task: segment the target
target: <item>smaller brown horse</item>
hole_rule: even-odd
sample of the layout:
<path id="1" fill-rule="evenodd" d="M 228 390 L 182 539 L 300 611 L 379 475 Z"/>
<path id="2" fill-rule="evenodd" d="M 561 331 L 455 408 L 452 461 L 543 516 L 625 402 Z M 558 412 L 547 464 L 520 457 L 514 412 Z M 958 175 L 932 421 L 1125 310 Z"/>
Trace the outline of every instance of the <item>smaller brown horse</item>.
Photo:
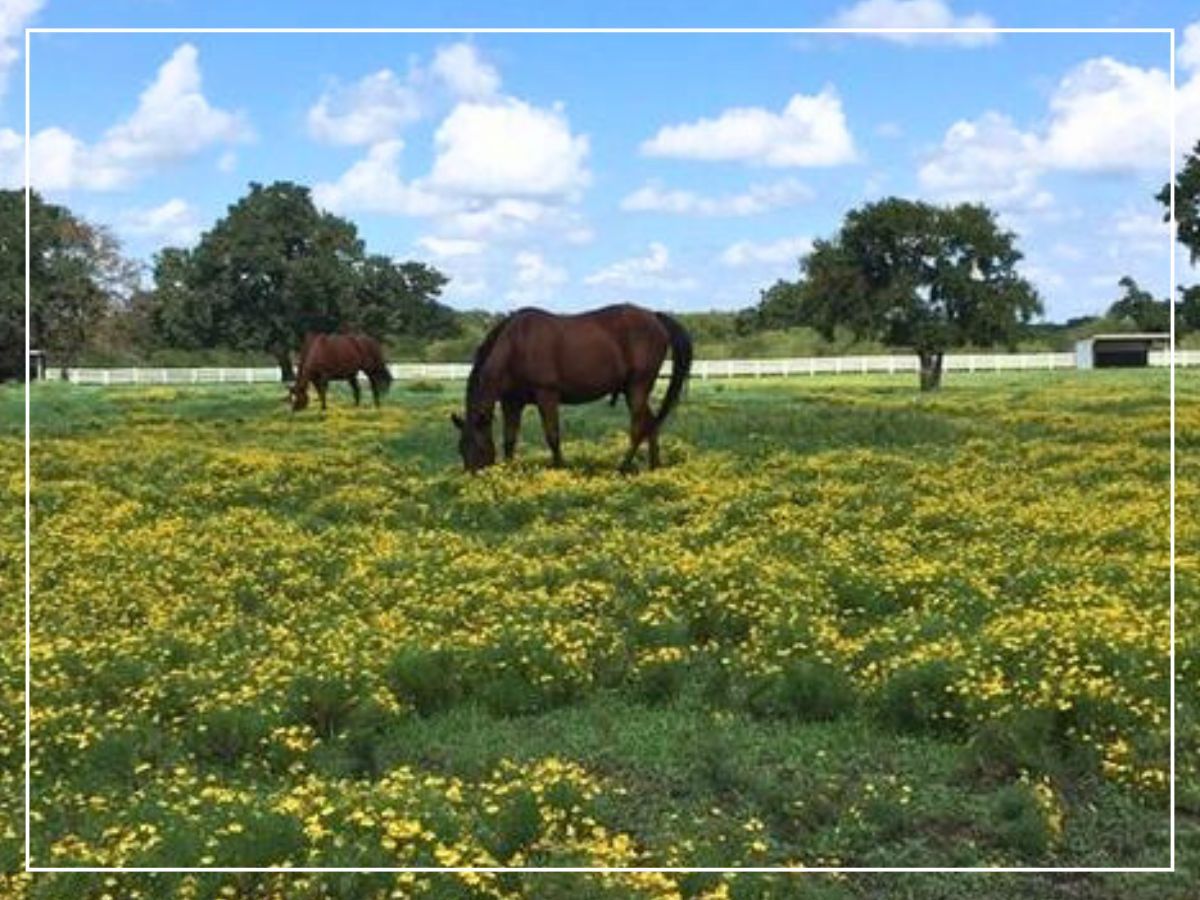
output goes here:
<path id="1" fill-rule="evenodd" d="M 630 413 L 630 445 L 620 469 L 631 472 L 640 443 L 648 443 L 650 468 L 659 466 L 658 433 L 680 398 L 692 364 L 692 341 L 684 328 L 673 317 L 624 303 L 574 315 L 559 315 L 533 308 L 520 309 L 493 327 L 478 347 L 468 380 L 463 415 L 451 415 L 459 434 L 459 449 L 465 468 L 472 472 L 494 463 L 496 455 L 492 431 L 493 410 L 498 401 L 503 411 L 504 457 L 513 457 L 524 407 L 537 405 L 554 466 L 563 466 L 559 432 L 559 406 L 624 396 Z M 672 357 L 672 373 L 657 414 L 650 409 L 649 399 L 668 351 Z"/>
<path id="2" fill-rule="evenodd" d="M 381 395 L 387 391 L 393 381 L 384 359 L 379 341 L 365 335 L 308 333 L 300 354 L 298 377 L 289 392 L 293 411 L 303 410 L 308 404 L 308 384 L 314 385 L 319 397 L 322 411 L 326 409 L 326 391 L 330 380 L 347 379 L 353 393 L 356 407 L 360 404 L 361 396 L 356 373 L 363 371 L 368 377 L 375 406 L 379 407 Z"/>

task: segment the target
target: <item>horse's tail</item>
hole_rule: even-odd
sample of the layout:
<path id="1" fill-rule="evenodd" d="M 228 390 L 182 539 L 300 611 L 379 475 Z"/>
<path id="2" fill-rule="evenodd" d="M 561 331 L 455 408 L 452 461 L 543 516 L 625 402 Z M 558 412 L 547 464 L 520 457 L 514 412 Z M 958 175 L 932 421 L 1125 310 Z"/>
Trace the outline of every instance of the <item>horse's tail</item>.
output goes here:
<path id="1" fill-rule="evenodd" d="M 664 313 L 656 313 L 657 318 L 667 330 L 672 352 L 672 370 L 667 390 L 658 412 L 654 419 L 654 427 L 656 431 L 665 421 L 679 401 L 690 373 L 693 357 L 693 345 L 690 335 L 676 319 Z"/>

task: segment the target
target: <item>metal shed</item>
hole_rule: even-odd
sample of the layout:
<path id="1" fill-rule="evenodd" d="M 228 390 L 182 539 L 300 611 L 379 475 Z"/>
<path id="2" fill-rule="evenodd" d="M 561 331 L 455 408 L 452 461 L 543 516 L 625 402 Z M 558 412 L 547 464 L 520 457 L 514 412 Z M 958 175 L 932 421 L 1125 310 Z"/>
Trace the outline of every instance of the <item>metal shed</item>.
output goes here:
<path id="1" fill-rule="evenodd" d="M 1149 363 L 1149 351 L 1167 345 L 1170 339 L 1169 333 L 1125 333 L 1121 334 L 1100 334 L 1076 342 L 1076 366 L 1080 369 L 1119 367 L 1146 367 Z"/>

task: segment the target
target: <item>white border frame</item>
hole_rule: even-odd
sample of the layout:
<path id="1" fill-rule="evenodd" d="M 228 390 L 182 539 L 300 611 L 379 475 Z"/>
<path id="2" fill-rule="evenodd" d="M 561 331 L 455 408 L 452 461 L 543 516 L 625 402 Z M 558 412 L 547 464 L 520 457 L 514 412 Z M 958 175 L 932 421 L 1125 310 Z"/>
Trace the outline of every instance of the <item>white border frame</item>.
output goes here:
<path id="1" fill-rule="evenodd" d="M 1176 146 L 1175 28 L 29 28 L 25 30 L 25 360 L 28 365 L 30 349 L 30 106 L 30 34 L 208 35 L 262 34 L 305 35 L 419 34 L 424 35 L 561 35 L 565 34 L 708 35 L 816 34 L 821 35 L 912 35 L 1149 34 L 1170 36 L 1171 111 L 1170 210 L 1169 230 L 1171 278 L 1169 301 L 1171 305 L 1169 362 L 1170 374 L 1170 670 L 1170 762 L 1168 800 L 1170 807 L 1170 865 L 1160 866 L 915 866 L 667 866 L 443 866 L 383 866 L 359 869 L 348 866 L 182 866 L 115 868 L 111 866 L 31 866 L 30 661 L 30 382 L 27 371 L 25 381 L 25 834 L 24 872 L 166 872 L 198 874 L 241 872 L 262 872 L 316 874 L 320 872 L 364 872 L 371 875 L 387 872 L 487 872 L 494 875 L 503 872 L 749 872 L 762 875 L 771 872 L 959 872 L 1059 872 L 1063 874 L 1176 871 L 1175 796 L 1175 356 L 1176 234 L 1175 208 Z"/>

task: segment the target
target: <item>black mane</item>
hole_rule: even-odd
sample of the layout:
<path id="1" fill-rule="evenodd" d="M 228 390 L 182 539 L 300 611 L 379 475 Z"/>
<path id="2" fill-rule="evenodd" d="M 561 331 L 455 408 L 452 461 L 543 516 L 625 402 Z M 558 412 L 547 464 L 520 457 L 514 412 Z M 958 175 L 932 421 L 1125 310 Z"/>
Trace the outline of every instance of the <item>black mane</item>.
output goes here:
<path id="1" fill-rule="evenodd" d="M 483 367 L 490 355 L 498 338 L 503 330 L 509 323 L 512 317 L 511 315 L 503 318 L 490 329 L 477 348 L 474 356 L 472 368 L 467 379 L 466 400 L 466 410 L 469 415 L 472 403 L 477 396 L 482 376 Z"/>

